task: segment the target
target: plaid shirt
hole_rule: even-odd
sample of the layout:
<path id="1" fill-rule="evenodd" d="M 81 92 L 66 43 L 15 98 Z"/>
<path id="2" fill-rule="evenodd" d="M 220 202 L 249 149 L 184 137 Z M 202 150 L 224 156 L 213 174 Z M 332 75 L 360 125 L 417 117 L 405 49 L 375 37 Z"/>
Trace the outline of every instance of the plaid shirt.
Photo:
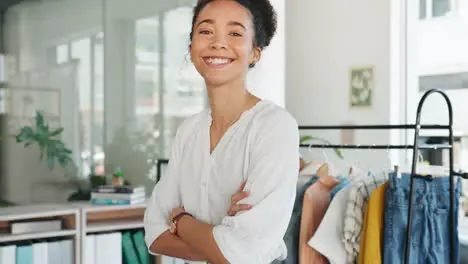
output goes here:
<path id="1" fill-rule="evenodd" d="M 355 263 L 360 250 L 361 234 L 363 227 L 363 220 L 368 201 L 372 192 L 381 185 L 386 182 L 386 174 L 382 174 L 376 175 L 371 175 L 365 178 L 361 178 L 351 185 L 348 197 L 348 201 L 344 221 L 344 226 L 343 241 L 347 255 L 348 263 Z"/>

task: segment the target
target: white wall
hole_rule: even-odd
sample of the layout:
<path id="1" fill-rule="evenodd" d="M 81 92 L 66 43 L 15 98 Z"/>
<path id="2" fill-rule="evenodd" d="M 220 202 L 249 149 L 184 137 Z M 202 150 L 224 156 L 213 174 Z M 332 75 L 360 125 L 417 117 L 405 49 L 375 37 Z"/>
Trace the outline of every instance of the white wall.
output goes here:
<path id="1" fill-rule="evenodd" d="M 394 23 L 396 15 L 399 11 L 394 5 L 399 1 L 388 0 L 380 1 L 364 0 L 354 1 L 334 0 L 328 1 L 308 0 L 298 4 L 296 0 L 287 2 L 286 15 L 287 62 L 286 67 L 286 107 L 297 119 L 300 125 L 339 125 L 344 123 L 361 124 L 386 124 L 397 121 L 391 114 L 399 103 L 401 96 L 399 92 L 391 91 L 391 86 L 401 90 L 398 77 L 400 73 L 391 71 L 398 62 L 399 56 L 392 48 L 398 48 L 391 45 L 400 42 L 393 40 L 401 33 L 394 27 L 400 27 L 399 23 Z M 375 66 L 375 89 L 373 99 L 373 106 L 369 109 L 350 109 L 348 101 L 349 95 L 349 81 L 348 76 L 350 67 L 369 66 Z M 388 144 L 391 140 L 389 131 L 356 131 L 355 136 L 355 144 Z M 359 159 L 368 164 L 381 164 L 389 161 L 388 154 L 384 151 L 377 154 L 366 151 L 355 151 L 346 157 L 351 161 Z M 326 138 L 336 144 L 340 144 L 340 133 L 336 131 L 307 131 L 307 133 Z M 312 159 L 323 159 L 324 155 L 319 151 L 313 151 Z M 306 150 L 303 151 L 306 156 L 310 156 Z M 398 135 L 392 139 L 399 141 Z M 333 156 L 329 153 L 328 158 Z"/>
<path id="2" fill-rule="evenodd" d="M 277 32 L 274 38 L 273 38 L 270 46 L 266 48 L 262 54 L 260 61 L 252 71 L 249 77 L 248 88 L 259 97 L 271 100 L 281 106 L 285 106 L 286 64 L 286 42 L 290 42 L 285 38 L 286 22 L 286 0 L 270 0 L 278 15 L 278 25 Z"/>

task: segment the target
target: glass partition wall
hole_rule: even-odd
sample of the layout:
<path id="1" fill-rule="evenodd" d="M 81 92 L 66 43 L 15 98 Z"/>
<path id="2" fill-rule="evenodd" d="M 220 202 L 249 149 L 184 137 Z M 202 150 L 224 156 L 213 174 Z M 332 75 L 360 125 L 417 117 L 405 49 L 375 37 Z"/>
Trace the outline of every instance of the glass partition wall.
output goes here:
<path id="1" fill-rule="evenodd" d="M 66 201 L 70 194 L 84 183 L 88 183 L 92 175 L 109 175 L 119 168 L 124 172 L 125 179 L 134 185 L 145 185 L 148 192 L 153 188 L 156 175 L 155 159 L 166 158 L 170 155 L 170 147 L 177 128 L 182 120 L 206 107 L 206 95 L 203 81 L 197 74 L 188 57 L 189 34 L 194 0 L 178 1 L 138 0 L 131 3 L 124 0 L 41 0 L 37 1 L 26 1 L 11 7 L 6 11 L 2 28 L 5 46 L 6 86 L 5 114 L 2 123 L 3 133 L 17 133 L 22 126 L 34 124 L 36 111 L 43 111 L 47 122 L 51 128 L 63 127 L 62 140 L 73 152 L 74 169 L 65 170 L 57 166 L 50 170 L 45 161 L 39 161 L 40 151 L 35 145 L 25 148 L 10 138 L 2 144 L 2 166 L 4 170 L 1 176 L 0 199 L 22 204 L 29 203 Z"/>

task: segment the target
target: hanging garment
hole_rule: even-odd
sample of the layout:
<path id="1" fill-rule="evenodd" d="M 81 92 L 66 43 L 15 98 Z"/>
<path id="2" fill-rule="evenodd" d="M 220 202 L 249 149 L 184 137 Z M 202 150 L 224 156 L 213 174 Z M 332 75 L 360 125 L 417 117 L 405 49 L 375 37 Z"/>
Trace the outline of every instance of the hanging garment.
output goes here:
<path id="1" fill-rule="evenodd" d="M 342 241 L 343 227 L 343 221 L 347 204 L 349 192 L 351 189 L 351 185 L 348 185 L 336 194 L 329 206 L 318 228 L 312 238 L 308 241 L 308 245 L 316 250 L 325 257 L 327 258 L 330 264 L 344 264 L 347 260 L 347 255 Z"/>
<path id="2" fill-rule="evenodd" d="M 307 189 L 304 196 L 299 241 L 299 264 L 307 264 L 312 263 L 316 264 L 323 263 L 328 263 L 327 259 L 314 249 L 307 244 L 308 240 L 313 236 L 323 217 L 330 203 L 330 192 L 339 182 L 336 178 L 329 176 L 322 176 L 317 181 L 317 182 Z"/>
<path id="3" fill-rule="evenodd" d="M 348 263 L 355 263 L 360 251 L 361 235 L 363 223 L 363 218 L 367 207 L 367 203 L 371 193 L 382 184 L 386 182 L 386 173 L 381 173 L 376 175 L 372 174 L 365 178 L 357 180 L 353 183 L 348 198 L 348 202 L 344 219 L 344 224 L 343 241 L 347 253 Z"/>
<path id="4" fill-rule="evenodd" d="M 388 184 L 387 182 L 379 187 L 371 194 L 366 211 L 361 239 L 361 243 L 359 255 L 359 264 L 382 264 L 382 244 L 384 219 L 385 199 L 385 194 Z"/>
<path id="5" fill-rule="evenodd" d="M 339 184 L 332 189 L 331 194 L 331 199 L 333 200 L 335 195 L 341 190 L 345 187 L 350 183 L 350 180 L 348 178 L 344 177 L 338 177 L 338 179 L 340 182 Z"/>
<path id="6" fill-rule="evenodd" d="M 450 237 L 449 220 L 450 194 L 449 189 L 450 177 L 436 178 L 429 180 L 415 177 L 413 186 L 414 192 L 414 200 L 411 239 L 409 243 L 410 251 L 410 256 L 409 263 L 440 264 L 450 263 Z M 386 192 L 385 205 L 383 264 L 397 264 L 404 263 L 405 259 L 406 231 L 408 223 L 409 192 L 411 175 L 407 174 L 403 174 L 399 179 L 394 172 L 392 173 L 389 180 L 389 184 Z M 460 182 L 458 178 L 455 187 L 455 201 L 454 212 L 458 213 L 460 189 Z M 459 263 L 459 247 L 458 232 L 455 232 L 456 242 L 455 247 L 456 263 Z M 455 215 L 455 227 L 458 231 L 458 217 Z"/>
<path id="7" fill-rule="evenodd" d="M 286 232 L 284 236 L 284 241 L 286 245 L 287 249 L 287 255 L 286 259 L 282 260 L 274 260 L 273 264 L 298 264 L 299 240 L 300 228 L 302 212 L 304 196 L 305 191 L 319 179 L 316 175 L 310 179 L 304 183 L 298 181 L 297 193 L 293 210 L 291 218 Z"/>

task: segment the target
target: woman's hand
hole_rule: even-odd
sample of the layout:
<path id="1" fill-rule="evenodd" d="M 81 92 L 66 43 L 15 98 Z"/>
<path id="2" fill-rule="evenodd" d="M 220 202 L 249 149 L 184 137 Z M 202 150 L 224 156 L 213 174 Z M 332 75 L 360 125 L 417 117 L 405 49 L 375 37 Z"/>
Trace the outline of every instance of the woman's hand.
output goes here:
<path id="1" fill-rule="evenodd" d="M 168 224 L 171 225 L 173 218 L 179 214 L 186 211 L 185 210 L 183 207 L 179 207 L 174 209 L 173 209 L 169 215 Z"/>
<path id="2" fill-rule="evenodd" d="M 231 198 L 231 202 L 230 207 L 228 211 L 228 216 L 235 216 L 238 212 L 250 210 L 253 206 L 246 204 L 238 204 L 239 201 L 249 196 L 249 192 L 243 190 L 245 186 L 246 182 L 244 182 L 237 191 Z"/>

